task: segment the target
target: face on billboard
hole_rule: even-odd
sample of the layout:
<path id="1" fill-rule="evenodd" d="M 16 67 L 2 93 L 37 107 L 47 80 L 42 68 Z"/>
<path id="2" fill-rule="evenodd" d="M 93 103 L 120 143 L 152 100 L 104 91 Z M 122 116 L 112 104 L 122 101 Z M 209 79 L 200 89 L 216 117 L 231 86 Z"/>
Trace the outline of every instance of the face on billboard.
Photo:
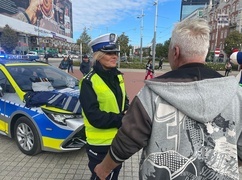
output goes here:
<path id="1" fill-rule="evenodd" d="M 52 16 L 53 12 L 53 1 L 51 0 L 43 0 L 43 2 L 44 3 L 40 4 L 40 8 L 42 13 L 42 15 L 47 16 L 45 17 L 50 18 Z"/>
<path id="2" fill-rule="evenodd" d="M 8 0 L 8 4 L 1 4 L 5 2 L 0 1 L 0 11 L 0 15 L 4 15 L 24 22 L 33 25 L 33 28 L 37 26 L 37 27 L 42 28 L 49 31 L 49 32 L 54 33 L 60 34 L 71 38 L 73 37 L 72 20 L 72 3 L 68 0 Z M 15 25 L 17 26 L 12 28 L 19 30 L 23 30 L 18 28 L 18 24 Z"/>

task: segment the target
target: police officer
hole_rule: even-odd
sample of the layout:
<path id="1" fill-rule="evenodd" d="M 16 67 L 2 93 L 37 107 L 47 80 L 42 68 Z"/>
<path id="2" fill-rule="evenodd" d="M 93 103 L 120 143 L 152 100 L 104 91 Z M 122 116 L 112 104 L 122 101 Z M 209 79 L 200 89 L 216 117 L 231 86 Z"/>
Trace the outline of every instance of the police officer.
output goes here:
<path id="1" fill-rule="evenodd" d="M 116 68 L 116 64 L 119 50 L 116 48 L 117 34 L 109 33 L 99 37 L 90 42 L 89 45 L 92 49 L 94 53 L 92 58 L 95 60 L 92 71 L 89 72 L 80 82 L 80 101 L 83 109 L 83 113 L 87 142 L 86 150 L 89 160 L 88 166 L 92 174 L 91 179 L 98 179 L 94 171 L 95 166 L 101 162 L 107 153 L 113 139 L 122 123 L 122 119 L 129 105 L 129 101 L 127 97 L 122 73 Z M 119 166 L 112 171 L 109 178 L 112 179 L 117 179 L 121 166 Z"/>

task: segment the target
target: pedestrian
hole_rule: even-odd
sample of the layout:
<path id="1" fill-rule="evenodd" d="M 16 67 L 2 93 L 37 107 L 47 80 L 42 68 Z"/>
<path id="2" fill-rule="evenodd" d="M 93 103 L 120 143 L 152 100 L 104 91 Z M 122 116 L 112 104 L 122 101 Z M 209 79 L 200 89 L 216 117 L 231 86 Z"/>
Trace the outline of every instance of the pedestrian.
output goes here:
<path id="1" fill-rule="evenodd" d="M 73 60 L 69 54 L 67 58 L 68 64 L 68 74 L 70 71 L 70 69 L 72 73 L 74 73 L 73 70 Z"/>
<path id="2" fill-rule="evenodd" d="M 149 60 L 148 61 L 146 65 L 146 74 L 145 79 L 146 81 L 149 75 L 151 79 L 153 78 L 154 68 L 153 70 L 152 60 L 151 59 Z"/>
<path id="3" fill-rule="evenodd" d="M 48 60 L 49 56 L 47 52 L 45 52 L 44 58 L 46 63 L 48 63 Z"/>
<path id="4" fill-rule="evenodd" d="M 242 139 L 240 138 L 242 123 L 242 88 L 239 87 L 235 77 L 231 76 L 225 77 L 216 71 L 205 66 L 205 59 L 209 48 L 210 30 L 209 26 L 206 20 L 201 18 L 189 19 L 177 23 L 172 33 L 168 53 L 168 60 L 172 70 L 164 74 L 149 81 L 145 81 L 145 85 L 133 100 L 127 112 L 122 121 L 122 125 L 112 142 L 109 152 L 101 164 L 96 166 L 95 171 L 102 180 L 109 175 L 110 171 L 125 160 L 143 148 L 143 152 L 141 157 L 139 171 L 139 179 L 160 179 L 164 180 L 179 179 L 216 179 L 239 180 L 238 161 L 238 156 L 242 158 Z"/>
<path id="5" fill-rule="evenodd" d="M 232 69 L 232 65 L 231 65 L 230 61 L 227 61 L 225 65 L 225 76 L 228 76 Z"/>
<path id="6" fill-rule="evenodd" d="M 159 62 L 158 70 L 161 69 L 162 69 L 162 65 L 163 65 L 164 58 L 162 57 Z"/>
<path id="7" fill-rule="evenodd" d="M 241 73 L 242 69 L 242 52 L 234 51 L 236 52 L 233 52 L 230 56 L 230 62 L 232 62 L 234 64 L 238 65 L 238 70 L 239 72 L 236 76 L 236 78 L 240 86 L 242 86 L 242 71 Z"/>
<path id="8" fill-rule="evenodd" d="M 111 143 L 118 130 L 122 124 L 122 119 L 129 106 L 129 101 L 127 97 L 123 75 L 117 68 L 116 65 L 118 58 L 118 50 L 116 45 L 117 35 L 112 33 L 109 33 L 101 36 L 91 41 L 89 45 L 92 49 L 94 53 L 93 58 L 95 61 L 92 71 L 82 78 L 80 85 L 80 101 L 82 106 L 85 129 L 87 140 L 86 152 L 89 160 L 88 166 L 92 174 L 91 176 L 91 180 L 98 179 L 94 171 L 95 166 L 101 162 L 107 153 Z M 115 180 L 118 179 L 118 175 L 122 166 L 121 164 L 112 171 L 109 179 Z"/>
<path id="9" fill-rule="evenodd" d="M 65 71 L 66 72 L 68 72 L 68 67 L 69 63 L 67 59 L 67 56 L 65 56 L 61 62 L 60 61 L 59 68 Z"/>
<path id="10" fill-rule="evenodd" d="M 83 76 L 84 76 L 90 72 L 91 68 L 91 63 L 87 55 L 84 55 L 82 61 L 80 65 L 80 71 L 82 72 Z"/>

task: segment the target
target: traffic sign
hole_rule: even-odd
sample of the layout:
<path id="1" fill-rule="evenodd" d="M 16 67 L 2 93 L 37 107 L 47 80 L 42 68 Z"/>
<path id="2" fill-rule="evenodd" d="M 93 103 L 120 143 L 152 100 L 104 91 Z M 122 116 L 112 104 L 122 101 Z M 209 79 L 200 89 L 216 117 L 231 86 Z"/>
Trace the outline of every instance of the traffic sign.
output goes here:
<path id="1" fill-rule="evenodd" d="M 220 48 L 216 48 L 215 51 L 215 56 L 218 57 L 220 53 Z"/>

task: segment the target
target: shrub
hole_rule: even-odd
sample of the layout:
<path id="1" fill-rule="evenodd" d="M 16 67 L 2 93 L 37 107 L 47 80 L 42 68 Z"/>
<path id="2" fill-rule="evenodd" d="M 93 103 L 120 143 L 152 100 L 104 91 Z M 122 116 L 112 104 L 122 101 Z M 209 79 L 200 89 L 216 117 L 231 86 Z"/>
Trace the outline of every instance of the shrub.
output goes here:
<path id="1" fill-rule="evenodd" d="M 146 67 L 147 60 L 143 60 L 143 61 L 144 62 L 140 63 L 139 59 L 134 59 L 136 60 L 125 62 L 120 62 L 120 68 L 135 69 L 145 69 Z M 218 63 L 210 62 L 206 62 L 205 66 L 209 67 L 217 71 L 225 71 L 225 63 Z M 76 66 L 80 66 L 80 61 L 76 61 L 72 62 L 75 63 L 72 65 Z M 232 70 L 236 70 L 238 69 L 238 65 L 236 65 L 232 64 Z M 156 64 L 155 69 L 159 68 L 158 67 L 158 63 L 156 60 Z M 165 60 L 164 63 L 166 63 L 169 61 Z"/>
<path id="2" fill-rule="evenodd" d="M 205 65 L 217 71 L 225 71 L 225 63 L 221 63 L 207 62 Z M 232 70 L 237 70 L 238 69 L 238 65 L 236 65 L 232 64 Z"/>

